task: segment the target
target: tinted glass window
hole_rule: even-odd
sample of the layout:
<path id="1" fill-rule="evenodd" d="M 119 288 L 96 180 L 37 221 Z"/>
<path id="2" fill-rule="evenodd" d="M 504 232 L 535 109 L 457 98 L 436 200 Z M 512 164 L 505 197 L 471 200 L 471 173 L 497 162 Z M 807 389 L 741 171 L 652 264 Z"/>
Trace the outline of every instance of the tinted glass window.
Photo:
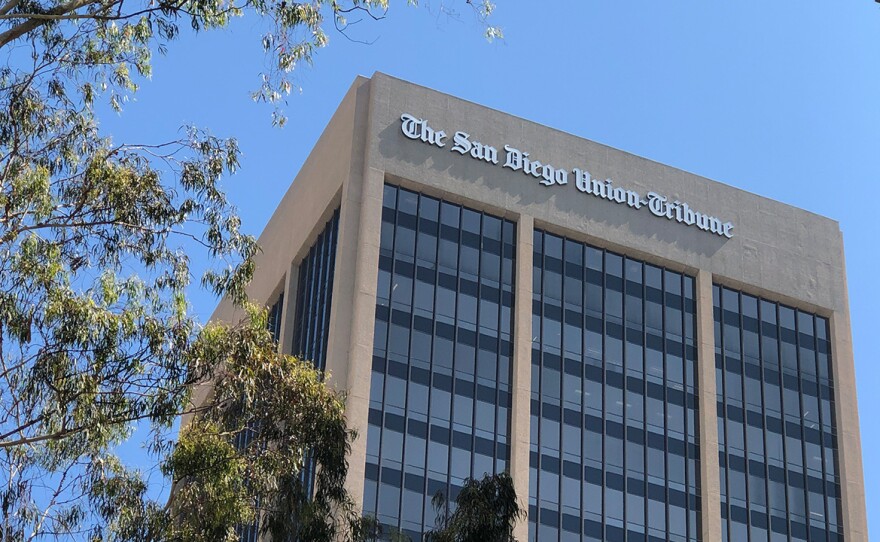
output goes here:
<path id="1" fill-rule="evenodd" d="M 664 540 L 680 542 L 698 540 L 699 483 L 698 476 L 699 439 L 696 430 L 696 373 L 694 280 L 690 277 L 538 230 L 534 239 L 533 333 L 529 512 L 530 540 Z"/>
<path id="2" fill-rule="evenodd" d="M 466 478 L 501 472 L 508 467 L 512 339 L 514 224 L 506 220 L 387 184 L 384 196 L 367 448 L 364 513 L 376 516 L 388 532 L 399 531 L 417 541 L 436 522 L 430 499 L 440 490 L 453 500 Z"/>
<path id="3" fill-rule="evenodd" d="M 323 370 L 326 364 L 326 349 L 329 332 L 330 312 L 339 218 L 338 209 L 322 231 L 299 266 L 294 331 L 293 354 L 312 361 L 318 369 Z"/>
<path id="4" fill-rule="evenodd" d="M 839 481 L 836 460 L 836 435 L 826 318 L 716 285 L 714 289 L 716 358 L 720 378 L 717 397 L 720 420 L 719 448 L 721 461 L 722 516 L 726 539 L 747 542 L 774 540 L 807 540 L 807 532 L 810 540 L 841 540 Z"/>

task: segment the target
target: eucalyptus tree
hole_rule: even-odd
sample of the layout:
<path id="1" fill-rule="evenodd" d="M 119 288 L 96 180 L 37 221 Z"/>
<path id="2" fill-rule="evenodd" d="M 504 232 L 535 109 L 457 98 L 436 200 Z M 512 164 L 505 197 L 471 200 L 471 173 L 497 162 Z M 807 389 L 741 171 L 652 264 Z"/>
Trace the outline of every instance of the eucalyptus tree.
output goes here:
<path id="1" fill-rule="evenodd" d="M 522 508 L 516 494 L 512 478 L 508 473 L 504 472 L 494 475 L 486 475 L 480 480 L 468 478 L 455 499 L 453 507 L 444 493 L 437 493 L 431 501 L 437 513 L 437 527 L 428 533 L 426 538 L 430 542 L 515 542 L 513 534 L 515 522 L 525 518 L 525 512 Z"/>
<path id="2" fill-rule="evenodd" d="M 235 16 L 259 17 L 270 23 L 262 44 L 273 60 L 253 98 L 278 105 L 290 90 L 292 70 L 326 44 L 325 18 L 342 31 L 352 15 L 379 18 L 388 7 L 387 0 L 0 0 L 0 50 L 6 63 L 0 68 L 0 540 L 77 539 L 104 540 L 233 540 L 237 523 L 254 521 L 275 539 L 327 540 L 335 536 L 362 538 L 369 525 L 361 520 L 344 488 L 347 449 L 354 435 L 345 426 L 342 400 L 327 389 L 309 363 L 279 354 L 265 327 L 266 314 L 247 303 L 246 290 L 258 248 L 253 237 L 244 234 L 234 206 L 225 196 L 220 182 L 238 167 L 237 143 L 191 127 L 161 144 L 118 143 L 99 132 L 96 103 L 104 99 L 118 111 L 150 71 L 152 54 L 169 51 L 179 33 L 223 28 Z M 241 322 L 203 326 L 189 313 L 187 290 L 200 286 L 243 307 Z M 304 449 L 315 450 L 318 472 L 313 499 L 299 481 Z M 147 464 L 132 465 L 124 459 L 131 439 L 146 447 Z M 193 388 L 211 381 L 208 398 L 194 405 Z M 208 261 L 205 272 L 194 279 L 190 258 Z M 248 446 L 235 447 L 234 439 L 248 431 Z M 481 20 L 492 10 L 487 2 L 476 9 Z M 191 420 L 177 438 L 177 425 L 183 415 Z M 283 125 L 284 116 L 278 108 L 272 121 Z"/>

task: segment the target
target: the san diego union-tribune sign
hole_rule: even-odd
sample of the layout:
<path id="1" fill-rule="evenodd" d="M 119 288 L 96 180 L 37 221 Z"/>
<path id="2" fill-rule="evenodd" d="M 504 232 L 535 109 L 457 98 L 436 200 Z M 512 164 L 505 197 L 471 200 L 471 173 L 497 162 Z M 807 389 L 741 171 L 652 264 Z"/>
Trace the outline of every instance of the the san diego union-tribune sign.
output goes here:
<path id="1" fill-rule="evenodd" d="M 529 153 L 504 144 L 504 162 L 501 167 L 521 172 L 535 179 L 544 186 L 567 185 L 571 175 L 578 191 L 615 203 L 638 209 L 646 208 L 655 216 L 687 225 L 727 238 L 732 238 L 733 223 L 693 210 L 686 202 L 672 201 L 667 197 L 655 192 L 648 192 L 645 197 L 635 191 L 614 185 L 613 179 L 598 180 L 592 177 L 588 171 L 577 168 L 566 170 L 532 158 Z M 405 137 L 445 149 L 450 142 L 446 132 L 429 127 L 428 121 L 404 113 L 401 117 L 401 130 Z M 466 132 L 456 131 L 452 136 L 450 150 L 494 165 L 499 165 L 499 152 L 495 147 L 479 142 Z"/>

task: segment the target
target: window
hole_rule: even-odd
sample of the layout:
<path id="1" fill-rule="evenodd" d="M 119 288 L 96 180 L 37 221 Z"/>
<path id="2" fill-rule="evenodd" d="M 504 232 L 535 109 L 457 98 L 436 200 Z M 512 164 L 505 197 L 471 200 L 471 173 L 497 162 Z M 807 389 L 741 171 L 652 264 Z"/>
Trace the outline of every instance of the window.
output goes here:
<path id="1" fill-rule="evenodd" d="M 364 513 L 376 515 L 381 523 L 418 541 L 436 520 L 430 499 L 440 490 L 453 500 L 465 478 L 504 471 L 510 458 L 508 447 L 512 343 L 513 261 L 515 250 L 515 228 L 513 222 L 387 184 L 384 195 L 372 386 L 385 389 L 371 389 L 370 422 L 367 438 L 367 472 L 395 473 L 386 480 L 368 478 L 365 483 Z M 403 472 L 403 489 L 396 483 Z"/>
<path id="2" fill-rule="evenodd" d="M 296 303 L 296 315 L 294 323 L 293 354 L 312 361 L 319 370 L 324 370 L 326 363 L 326 351 L 329 328 L 339 216 L 338 208 L 320 234 L 299 266 Z"/>
<path id="3" fill-rule="evenodd" d="M 725 418 L 720 426 L 726 428 L 726 435 L 719 434 L 722 484 L 729 491 L 729 500 L 722 503 L 722 516 L 728 540 L 765 542 L 769 532 L 772 540 L 806 540 L 808 527 L 810 540 L 834 539 L 842 528 L 838 522 L 840 500 L 832 489 L 839 479 L 833 450 L 837 448 L 829 364 L 827 320 L 816 315 L 715 285 L 714 289 L 716 354 L 719 358 L 723 385 L 718 388 L 718 411 Z M 742 434 L 743 397 L 746 405 L 745 441 Z M 768 508 L 770 514 L 769 531 L 767 519 Z"/>
<path id="4" fill-rule="evenodd" d="M 694 422 L 696 415 L 694 278 L 536 229 L 534 238 L 533 361 L 529 514 L 530 540 L 698 540 L 699 484 L 696 465 L 700 450 Z"/>

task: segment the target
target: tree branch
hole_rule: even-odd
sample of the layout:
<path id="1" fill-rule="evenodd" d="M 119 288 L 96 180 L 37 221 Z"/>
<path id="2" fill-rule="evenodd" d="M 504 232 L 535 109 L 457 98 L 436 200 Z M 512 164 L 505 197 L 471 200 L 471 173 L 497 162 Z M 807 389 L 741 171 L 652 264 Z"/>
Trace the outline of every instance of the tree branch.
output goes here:
<path id="1" fill-rule="evenodd" d="M 17 439 L 4 441 L 0 441 L 0 449 L 4 449 L 47 441 L 54 441 L 64 439 L 91 428 L 91 425 L 82 425 L 69 429 L 65 429 L 52 433 Z M 116 425 L 143 420 L 152 417 L 152 412 L 140 415 L 130 416 L 109 420 L 105 423 Z M 174 415 L 180 417 L 195 414 L 209 410 L 217 406 L 213 403 L 174 413 Z"/>
<path id="2" fill-rule="evenodd" d="M 10 0 L 0 8 L 0 14 L 6 14 L 17 6 L 20 2 L 20 0 Z"/>
<path id="3" fill-rule="evenodd" d="M 90 4 L 99 3 L 99 0 L 71 0 L 71 1 L 57 6 L 46 13 L 43 18 L 31 18 L 21 23 L 0 34 L 0 49 L 15 40 L 33 30 L 48 23 L 53 17 L 58 18 Z"/>

